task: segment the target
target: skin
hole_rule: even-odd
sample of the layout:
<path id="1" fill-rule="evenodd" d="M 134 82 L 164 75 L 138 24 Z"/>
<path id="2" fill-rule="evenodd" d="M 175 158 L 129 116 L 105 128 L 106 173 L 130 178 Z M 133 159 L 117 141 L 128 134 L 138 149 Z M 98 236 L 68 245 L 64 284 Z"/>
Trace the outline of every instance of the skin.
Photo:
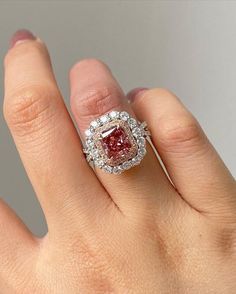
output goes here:
<path id="1" fill-rule="evenodd" d="M 48 226 L 48 234 L 41 239 L 35 237 L 9 207 L 1 200 L 0 205 L 0 292 L 6 294 L 29 294 L 33 293 L 68 294 L 120 293 L 203 294 L 236 294 L 236 185 L 234 179 L 207 138 L 196 120 L 175 95 L 165 89 L 155 88 L 131 92 L 126 96 L 108 68 L 103 62 L 95 59 L 85 59 L 74 65 L 70 72 L 71 100 L 72 113 L 81 135 L 80 137 L 65 106 L 53 74 L 48 52 L 43 42 L 28 32 L 20 36 L 19 32 L 13 37 L 12 45 L 5 57 L 5 87 L 4 114 L 25 168 L 44 212 Z M 83 133 L 92 119 L 96 118 L 112 109 L 128 111 L 142 121 L 146 121 L 152 134 L 152 139 L 169 175 L 168 179 L 151 146 L 141 164 L 119 175 L 110 175 L 99 170 L 93 171 L 86 162 L 82 149 Z"/>

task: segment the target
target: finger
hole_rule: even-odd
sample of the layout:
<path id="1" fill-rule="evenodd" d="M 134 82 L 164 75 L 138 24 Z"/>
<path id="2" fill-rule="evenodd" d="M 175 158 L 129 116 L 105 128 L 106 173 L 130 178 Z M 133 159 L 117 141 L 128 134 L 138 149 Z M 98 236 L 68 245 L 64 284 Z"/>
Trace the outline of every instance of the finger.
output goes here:
<path id="1" fill-rule="evenodd" d="M 154 142 L 172 180 L 180 193 L 190 205 L 200 211 L 213 214 L 219 214 L 219 212 L 227 210 L 235 213 L 236 198 L 235 197 L 235 181 L 225 166 L 194 117 L 172 93 L 162 89 L 152 89 L 135 95 L 131 92 L 129 96 L 131 100 L 133 109 L 139 118 L 147 121 L 151 129 Z"/>
<path id="2" fill-rule="evenodd" d="M 85 59 L 76 64 L 72 69 L 70 77 L 71 85 L 71 107 L 82 136 L 92 120 L 112 110 L 125 110 L 133 115 L 133 113 L 122 90 L 106 65 L 98 60 L 92 59 Z M 108 174 L 97 168 L 97 174 L 102 183 L 111 196 L 114 201 L 121 209 L 130 210 L 134 211 L 137 208 L 144 207 L 149 204 L 153 205 L 156 200 L 159 206 L 161 202 L 166 203 L 171 186 L 158 162 L 152 149 L 148 145 L 148 151 L 141 164 L 119 175 L 114 175 Z M 164 193 L 165 201 L 159 200 Z"/>
<path id="3" fill-rule="evenodd" d="M 3 290 L 2 287 L 4 287 L 1 281 L 11 281 L 11 279 L 16 277 L 23 276 L 26 270 L 26 265 L 29 266 L 31 265 L 33 256 L 37 245 L 37 241 L 23 223 L 9 207 L 0 199 L 0 261 L 0 276 L 1 290 Z"/>
<path id="4" fill-rule="evenodd" d="M 101 185 L 88 166 L 83 154 L 79 138 L 64 104 L 53 74 L 49 56 L 45 45 L 38 39 L 24 41 L 15 45 L 8 53 L 5 60 L 5 97 L 4 110 L 5 116 L 30 179 L 39 198 L 48 222 L 49 228 L 57 226 L 61 232 L 63 224 L 68 227 L 68 223 L 72 226 L 72 218 L 74 217 L 82 222 L 89 218 L 94 219 L 94 214 L 101 208 L 103 213 L 109 199 Z"/>

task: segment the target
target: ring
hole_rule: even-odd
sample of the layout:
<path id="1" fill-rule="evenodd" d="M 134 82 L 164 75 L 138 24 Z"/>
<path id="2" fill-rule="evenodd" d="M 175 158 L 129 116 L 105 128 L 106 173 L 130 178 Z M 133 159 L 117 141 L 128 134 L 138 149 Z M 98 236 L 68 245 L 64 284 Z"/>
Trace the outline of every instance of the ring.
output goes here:
<path id="1" fill-rule="evenodd" d="M 140 163 L 146 153 L 146 140 L 150 138 L 150 133 L 147 128 L 147 124 L 144 122 L 140 122 L 133 118 L 126 112 L 111 111 L 91 122 L 88 129 L 85 132 L 85 147 L 83 150 L 89 163 L 103 170 L 108 173 L 119 174 Z"/>

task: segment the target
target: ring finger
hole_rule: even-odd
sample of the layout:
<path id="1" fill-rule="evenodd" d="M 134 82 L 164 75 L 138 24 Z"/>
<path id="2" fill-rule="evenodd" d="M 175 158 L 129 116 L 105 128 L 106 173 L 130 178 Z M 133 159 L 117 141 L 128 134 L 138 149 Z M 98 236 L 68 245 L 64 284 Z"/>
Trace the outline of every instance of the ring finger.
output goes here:
<path id="1" fill-rule="evenodd" d="M 122 111 L 124 110 L 134 116 L 132 111 L 122 90 L 109 69 L 105 64 L 95 59 L 85 59 L 76 64 L 72 69 L 70 74 L 71 90 L 71 107 L 83 139 L 84 141 L 84 132 L 88 127 L 91 121 L 112 110 Z M 97 175 L 105 188 L 111 196 L 113 200 L 120 209 L 131 210 L 142 208 L 142 210 L 144 206 L 153 207 L 153 202 L 158 200 L 158 203 L 167 203 L 158 199 L 164 195 L 165 200 L 168 200 L 170 193 L 173 189 L 160 165 L 152 148 L 148 144 L 147 149 L 147 154 L 139 165 L 128 170 L 118 175 L 108 174 L 98 168 L 96 171 Z"/>

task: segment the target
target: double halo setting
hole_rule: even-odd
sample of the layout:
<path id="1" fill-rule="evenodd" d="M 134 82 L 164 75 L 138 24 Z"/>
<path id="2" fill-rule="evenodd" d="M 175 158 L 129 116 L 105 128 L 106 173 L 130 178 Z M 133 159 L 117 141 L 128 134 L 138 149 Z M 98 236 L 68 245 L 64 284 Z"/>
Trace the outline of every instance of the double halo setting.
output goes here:
<path id="1" fill-rule="evenodd" d="M 86 154 L 86 158 L 88 162 L 108 173 L 119 174 L 140 163 L 146 153 L 146 139 L 150 138 L 150 133 L 148 130 L 145 122 L 141 123 L 132 117 L 126 112 L 111 111 L 91 122 L 88 129 L 85 132 L 85 144 L 84 153 Z"/>

